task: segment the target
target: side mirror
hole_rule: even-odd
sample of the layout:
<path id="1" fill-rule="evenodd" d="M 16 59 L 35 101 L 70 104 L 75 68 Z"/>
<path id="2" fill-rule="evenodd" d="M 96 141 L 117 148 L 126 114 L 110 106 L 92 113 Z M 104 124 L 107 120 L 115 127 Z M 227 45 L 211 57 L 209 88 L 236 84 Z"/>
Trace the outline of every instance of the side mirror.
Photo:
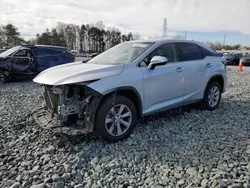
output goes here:
<path id="1" fill-rule="evenodd" d="M 151 60 L 148 66 L 149 69 L 152 70 L 157 66 L 159 66 L 167 64 L 168 60 L 166 57 L 162 56 L 154 56 Z"/>

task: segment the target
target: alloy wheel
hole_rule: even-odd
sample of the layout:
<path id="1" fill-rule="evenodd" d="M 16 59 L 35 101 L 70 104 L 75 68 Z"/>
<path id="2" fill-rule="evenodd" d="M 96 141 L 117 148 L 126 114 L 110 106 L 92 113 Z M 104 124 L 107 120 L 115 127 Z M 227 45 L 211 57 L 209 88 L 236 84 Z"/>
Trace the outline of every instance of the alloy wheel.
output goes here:
<path id="1" fill-rule="evenodd" d="M 128 106 L 127 106 L 123 104 L 117 104 L 109 110 L 106 116 L 105 121 L 105 125 L 106 129 L 110 135 L 115 136 L 120 136 L 124 134 L 128 130 L 131 125 L 132 121 L 132 115 L 131 111 Z"/>
<path id="2" fill-rule="evenodd" d="M 220 95 L 220 88 L 219 90 L 218 86 L 213 86 L 210 91 L 208 97 L 208 102 L 210 107 L 213 107 L 217 105 L 219 101 Z"/>

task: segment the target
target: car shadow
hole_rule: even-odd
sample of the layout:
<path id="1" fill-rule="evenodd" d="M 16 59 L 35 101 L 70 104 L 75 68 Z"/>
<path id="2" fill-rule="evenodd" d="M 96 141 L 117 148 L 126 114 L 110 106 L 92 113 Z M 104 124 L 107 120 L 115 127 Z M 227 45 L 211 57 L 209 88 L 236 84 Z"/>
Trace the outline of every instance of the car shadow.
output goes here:
<path id="1" fill-rule="evenodd" d="M 184 166 L 189 166 L 208 165 L 209 168 L 213 168 L 215 164 L 219 161 L 219 163 L 239 161 L 244 162 L 248 160 L 245 150 L 246 146 L 250 143 L 250 128 L 249 124 L 250 116 L 250 103 L 236 98 L 227 98 L 222 100 L 219 108 L 214 111 L 198 110 L 196 106 L 191 105 L 181 108 L 168 111 L 139 120 L 137 126 L 129 138 L 117 143 L 108 143 L 97 137 L 88 136 L 76 137 L 72 138 L 73 148 L 71 151 L 84 160 L 89 165 L 88 161 L 90 161 L 94 158 L 100 158 L 107 157 L 111 159 L 118 158 L 121 160 L 128 158 L 132 160 L 139 157 L 138 163 L 142 162 L 151 161 L 161 164 Z"/>

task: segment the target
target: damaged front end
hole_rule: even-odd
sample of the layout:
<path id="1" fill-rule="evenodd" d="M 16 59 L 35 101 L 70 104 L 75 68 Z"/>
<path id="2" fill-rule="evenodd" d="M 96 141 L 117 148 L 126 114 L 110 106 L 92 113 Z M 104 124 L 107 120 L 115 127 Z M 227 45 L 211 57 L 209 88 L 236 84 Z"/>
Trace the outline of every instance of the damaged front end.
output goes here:
<path id="1" fill-rule="evenodd" d="M 45 90 L 44 94 L 45 106 L 38 110 L 33 113 L 33 117 L 36 123 L 43 127 L 43 128 L 52 130 L 53 132 L 62 133 L 69 135 L 75 135 L 84 134 L 88 133 L 93 132 L 96 109 L 102 97 L 102 95 L 94 90 L 87 86 L 88 83 L 84 83 L 82 84 L 72 84 L 68 85 L 56 86 L 44 85 Z"/>

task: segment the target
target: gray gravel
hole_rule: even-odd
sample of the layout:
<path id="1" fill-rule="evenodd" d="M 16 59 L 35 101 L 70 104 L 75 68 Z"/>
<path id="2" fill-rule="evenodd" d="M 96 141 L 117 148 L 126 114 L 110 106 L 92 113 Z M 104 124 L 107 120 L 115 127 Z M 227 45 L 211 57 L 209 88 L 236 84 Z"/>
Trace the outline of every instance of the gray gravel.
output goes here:
<path id="1" fill-rule="evenodd" d="M 250 109 L 250 68 L 244 67 L 244 72 L 238 73 L 235 66 L 228 69 L 229 85 L 223 96 L 220 108 L 212 112 L 191 109 L 185 112 L 174 110 L 157 115 L 148 117 L 140 121 L 130 138 L 122 142 L 112 144 L 108 144 L 98 138 L 79 137 L 73 138 L 72 142 L 63 147 L 58 147 L 57 141 L 58 137 L 47 131 L 43 130 L 34 124 L 29 116 L 31 112 L 42 105 L 41 97 L 42 87 L 31 82 L 10 83 L 0 86 L 0 180 L 0 187 L 30 187 L 34 188 L 51 187 L 73 187 L 77 188 L 88 187 L 189 187 L 249 187 L 250 173 Z"/>

